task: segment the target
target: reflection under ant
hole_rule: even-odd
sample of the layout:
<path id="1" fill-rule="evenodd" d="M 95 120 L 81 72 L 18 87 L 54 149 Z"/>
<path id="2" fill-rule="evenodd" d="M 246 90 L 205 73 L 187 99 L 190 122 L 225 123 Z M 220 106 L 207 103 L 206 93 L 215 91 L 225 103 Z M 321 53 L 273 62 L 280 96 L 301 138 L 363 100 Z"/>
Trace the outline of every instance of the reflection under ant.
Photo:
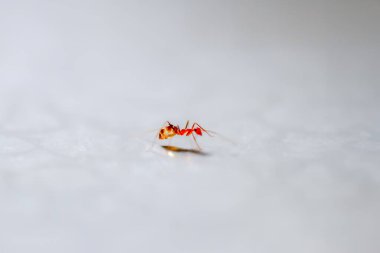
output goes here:
<path id="1" fill-rule="evenodd" d="M 208 153 L 206 153 L 200 150 L 196 149 L 188 149 L 175 146 L 166 145 L 162 145 L 161 147 L 166 150 L 170 152 L 187 153 L 191 153 L 199 155 L 208 155 Z M 169 153 L 169 156 L 174 156 L 174 154 L 173 153 Z"/>

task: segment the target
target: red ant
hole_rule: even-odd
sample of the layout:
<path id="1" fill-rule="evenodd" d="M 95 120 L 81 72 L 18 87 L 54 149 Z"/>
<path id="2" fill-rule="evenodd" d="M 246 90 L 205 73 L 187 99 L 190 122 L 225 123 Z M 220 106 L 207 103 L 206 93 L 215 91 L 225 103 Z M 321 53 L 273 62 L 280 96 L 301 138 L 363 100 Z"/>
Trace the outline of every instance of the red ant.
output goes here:
<path id="1" fill-rule="evenodd" d="M 191 128 L 187 128 L 189 124 L 189 120 L 183 129 L 180 129 L 179 125 L 175 126 L 168 121 L 167 122 L 167 126 L 161 128 L 158 134 L 158 139 L 163 140 L 174 137 L 176 135 L 184 136 L 188 136 L 192 135 L 193 138 L 199 150 L 201 150 L 201 149 L 198 143 L 194 134 L 194 133 L 200 136 L 202 136 L 203 132 L 207 133 L 211 138 L 213 136 L 206 130 L 197 123 L 193 123 L 192 127 Z"/>

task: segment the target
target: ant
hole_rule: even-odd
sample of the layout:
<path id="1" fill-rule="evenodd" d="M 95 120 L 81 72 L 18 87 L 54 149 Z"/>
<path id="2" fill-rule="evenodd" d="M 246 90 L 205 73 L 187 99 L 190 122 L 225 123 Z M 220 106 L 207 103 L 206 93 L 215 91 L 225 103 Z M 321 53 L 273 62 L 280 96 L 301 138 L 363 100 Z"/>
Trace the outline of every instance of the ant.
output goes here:
<path id="1" fill-rule="evenodd" d="M 188 136 L 192 135 L 193 138 L 197 146 L 198 150 L 202 150 L 201 149 L 198 143 L 194 134 L 194 133 L 200 136 L 202 136 L 203 132 L 207 133 L 210 137 L 214 137 L 211 134 L 197 123 L 193 123 L 192 127 L 188 128 L 189 123 L 189 119 L 184 128 L 180 129 L 179 125 L 175 126 L 168 121 L 165 123 L 168 125 L 160 129 L 159 133 L 157 134 L 159 139 L 161 140 L 165 140 L 166 139 L 171 138 L 177 135 L 184 136 Z"/>

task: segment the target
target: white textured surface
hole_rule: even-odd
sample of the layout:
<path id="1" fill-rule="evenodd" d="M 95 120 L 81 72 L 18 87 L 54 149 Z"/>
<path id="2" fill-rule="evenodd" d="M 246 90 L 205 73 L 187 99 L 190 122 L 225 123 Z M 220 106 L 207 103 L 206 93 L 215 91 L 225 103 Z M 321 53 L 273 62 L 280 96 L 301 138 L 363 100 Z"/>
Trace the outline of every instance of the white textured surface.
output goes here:
<path id="1" fill-rule="evenodd" d="M 380 122 L 379 113 L 380 5 L 378 1 L 211 1 L 58 1 L 0 1 L 0 252 L 289 252 L 374 253 L 380 251 Z M 160 127 L 165 120 L 183 125 L 188 118 L 236 140 L 237 145 L 205 137 L 198 139 L 209 155 L 178 154 L 174 157 L 167 156 L 158 146 L 147 150 L 152 135 L 144 132 Z"/>

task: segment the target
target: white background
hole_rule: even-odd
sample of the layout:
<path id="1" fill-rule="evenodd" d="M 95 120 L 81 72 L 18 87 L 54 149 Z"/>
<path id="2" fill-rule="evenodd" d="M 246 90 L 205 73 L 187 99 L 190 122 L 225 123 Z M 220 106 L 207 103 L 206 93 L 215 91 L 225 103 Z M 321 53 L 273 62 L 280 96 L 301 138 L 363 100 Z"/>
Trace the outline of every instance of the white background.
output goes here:
<path id="1" fill-rule="evenodd" d="M 374 253 L 380 251 L 380 119 L 379 115 L 380 75 L 380 2 L 376 0 L 350 1 L 231 1 L 12 1 L 0 0 L 0 252 L 275 252 Z M 152 147 L 153 133 L 167 120 L 183 126 L 188 118 L 233 140 L 234 144 L 220 138 L 198 137 L 206 155 L 187 153 L 166 153 L 157 142 Z M 185 137 L 176 137 L 171 144 L 192 147 Z"/>

